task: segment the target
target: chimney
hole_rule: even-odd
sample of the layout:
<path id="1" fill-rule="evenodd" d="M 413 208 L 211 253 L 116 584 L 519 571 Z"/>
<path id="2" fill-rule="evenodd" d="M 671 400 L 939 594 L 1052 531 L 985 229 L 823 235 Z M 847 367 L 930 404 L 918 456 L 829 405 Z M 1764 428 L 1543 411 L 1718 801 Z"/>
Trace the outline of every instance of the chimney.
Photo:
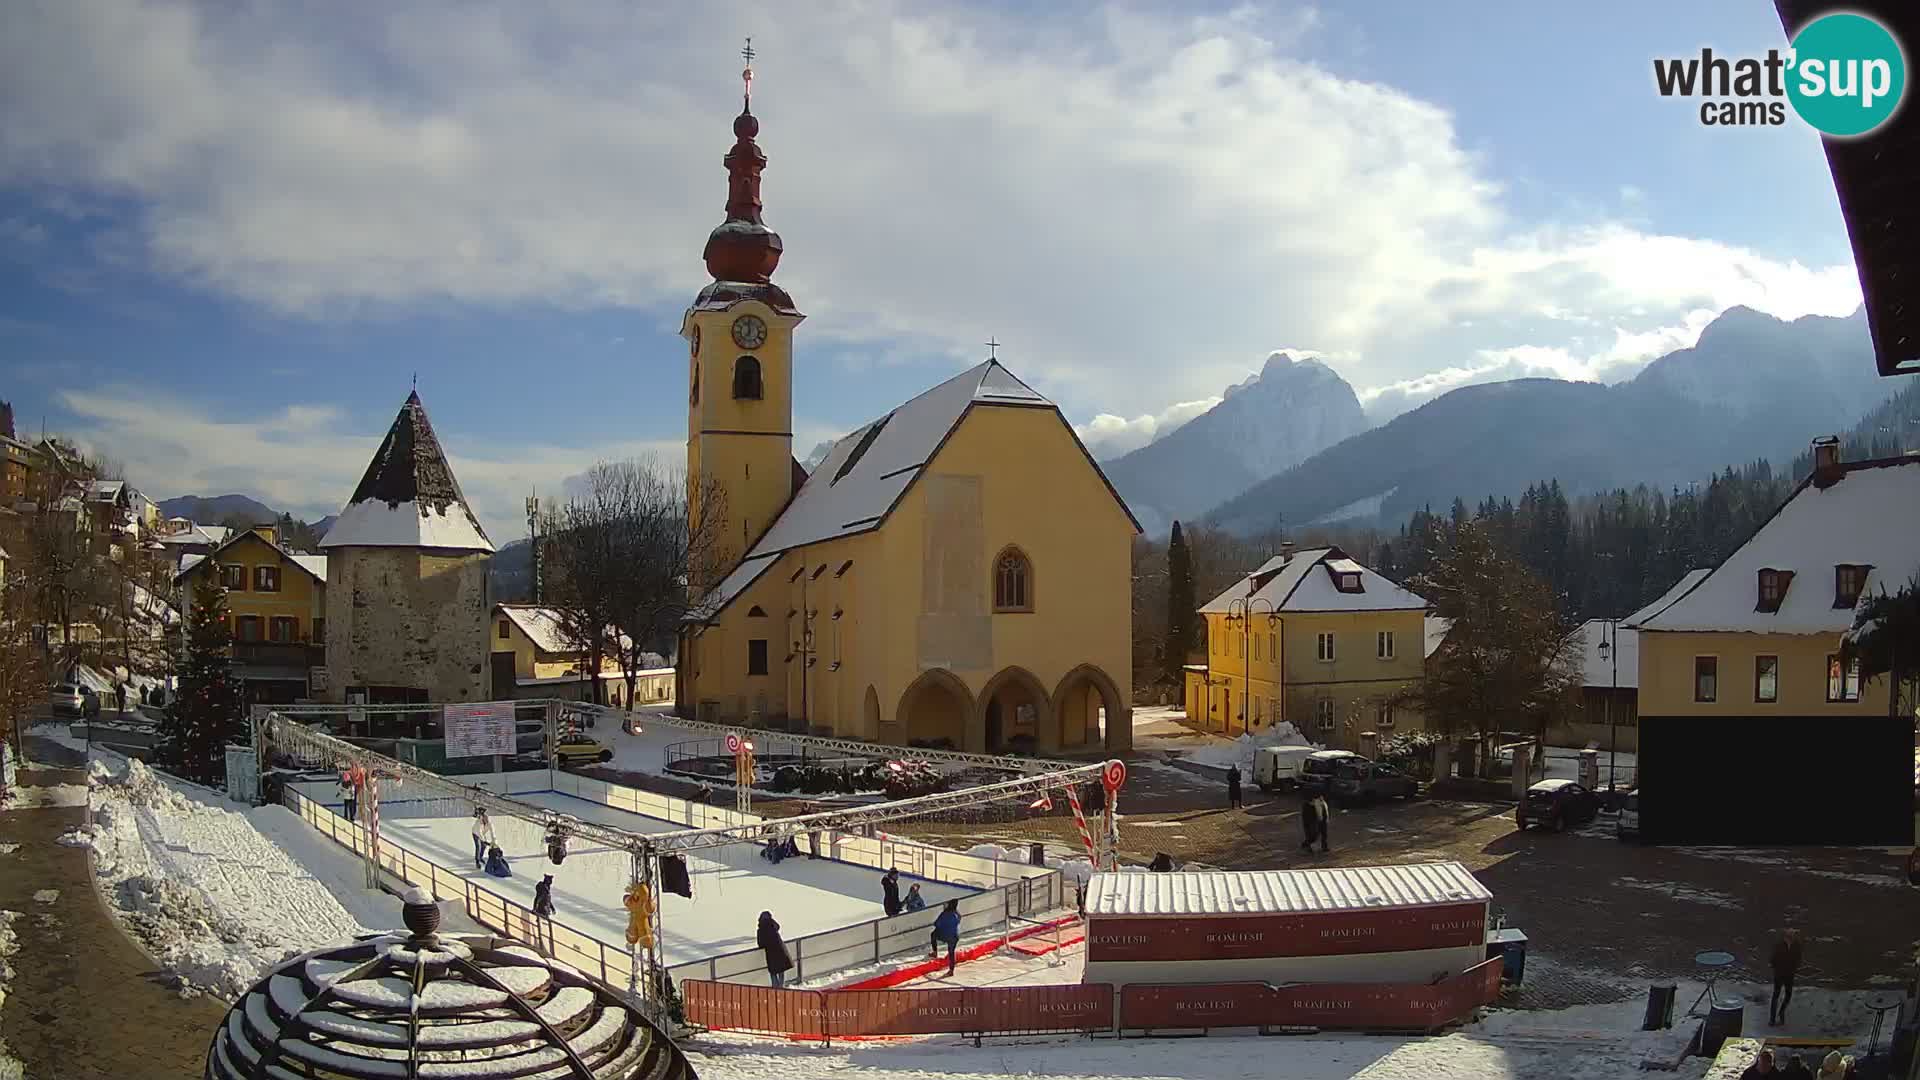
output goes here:
<path id="1" fill-rule="evenodd" d="M 1279 553 L 1283 561 L 1290 561 L 1293 556 L 1295 549 L 1294 543 L 1291 540 L 1281 541 Z"/>
<path id="2" fill-rule="evenodd" d="M 1835 436 L 1823 436 L 1813 440 L 1811 446 L 1813 458 L 1813 475 L 1815 485 L 1823 489 L 1837 482 L 1840 476 L 1840 440 Z"/>
<path id="3" fill-rule="evenodd" d="M 10 438 L 16 438 L 13 409 L 10 402 L 0 401 L 0 435 Z"/>
<path id="4" fill-rule="evenodd" d="M 270 544 L 276 543 L 276 527 L 273 523 L 255 524 L 251 530 L 254 534 Z"/>

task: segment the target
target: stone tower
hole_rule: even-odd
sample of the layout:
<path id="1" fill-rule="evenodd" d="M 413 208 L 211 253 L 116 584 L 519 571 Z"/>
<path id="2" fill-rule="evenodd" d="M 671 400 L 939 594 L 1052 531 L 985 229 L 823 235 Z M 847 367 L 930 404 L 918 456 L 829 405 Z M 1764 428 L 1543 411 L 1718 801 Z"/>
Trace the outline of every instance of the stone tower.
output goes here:
<path id="1" fill-rule="evenodd" d="M 329 701 L 344 702 L 359 694 L 369 704 L 472 701 L 488 699 L 489 562 L 494 548 L 466 501 L 438 443 L 417 392 L 409 395 L 346 507 L 320 543 L 327 557 L 326 633 Z"/>
<path id="2" fill-rule="evenodd" d="M 783 252 L 781 238 L 763 223 L 759 180 L 768 160 L 755 141 L 760 122 L 751 114 L 749 92 L 732 127 L 737 139 L 723 161 L 730 180 L 725 221 L 712 231 L 702 255 L 713 281 L 699 293 L 683 317 L 682 335 L 690 345 L 687 467 L 693 512 L 722 512 L 726 521 L 723 566 L 702 568 L 701 576 L 722 574 L 758 540 L 791 499 L 798 483 L 792 449 L 792 331 L 804 318 L 786 292 L 770 280 Z M 702 495 L 718 496 L 725 506 L 701 508 Z M 750 92 L 751 67 L 742 76 Z"/>

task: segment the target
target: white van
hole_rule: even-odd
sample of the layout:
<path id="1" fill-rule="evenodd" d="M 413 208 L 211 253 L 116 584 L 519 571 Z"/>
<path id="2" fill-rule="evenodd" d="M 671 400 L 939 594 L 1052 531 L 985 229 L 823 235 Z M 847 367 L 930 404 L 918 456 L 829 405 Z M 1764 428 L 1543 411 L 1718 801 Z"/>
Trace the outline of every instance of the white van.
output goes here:
<path id="1" fill-rule="evenodd" d="M 1297 786 L 1303 764 L 1317 750 L 1310 746 L 1271 746 L 1257 749 L 1253 771 L 1256 784 L 1264 791 L 1286 790 Z"/>

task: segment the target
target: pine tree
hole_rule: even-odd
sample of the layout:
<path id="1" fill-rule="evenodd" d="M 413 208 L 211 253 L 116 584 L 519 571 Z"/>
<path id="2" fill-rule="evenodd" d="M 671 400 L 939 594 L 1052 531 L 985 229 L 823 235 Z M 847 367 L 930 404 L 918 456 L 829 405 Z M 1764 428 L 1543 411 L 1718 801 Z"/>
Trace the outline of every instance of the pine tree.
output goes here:
<path id="1" fill-rule="evenodd" d="M 1176 520 L 1172 526 L 1167 555 L 1169 577 L 1166 644 L 1164 650 L 1164 666 L 1166 677 L 1177 686 L 1183 685 L 1183 670 L 1188 652 L 1194 645 L 1197 603 L 1191 553 L 1180 522 Z"/>
<path id="2" fill-rule="evenodd" d="M 197 588 L 189 616 L 187 649 L 181 663 L 179 696 L 161 724 L 163 760 L 179 775 L 198 782 L 215 784 L 224 774 L 224 747 L 232 742 L 247 743 L 248 737 L 239 684 L 230 671 L 232 638 L 227 619 L 226 598 L 216 567 Z"/>

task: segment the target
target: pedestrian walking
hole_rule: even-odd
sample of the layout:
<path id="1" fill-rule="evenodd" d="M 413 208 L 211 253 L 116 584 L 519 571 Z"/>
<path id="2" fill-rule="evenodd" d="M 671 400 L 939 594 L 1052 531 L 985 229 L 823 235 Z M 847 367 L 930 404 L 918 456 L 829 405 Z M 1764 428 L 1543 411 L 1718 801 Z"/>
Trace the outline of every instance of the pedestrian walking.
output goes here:
<path id="1" fill-rule="evenodd" d="M 358 789 L 349 775 L 343 774 L 339 784 L 339 793 L 343 803 L 343 813 L 346 819 L 351 822 L 357 821 Z"/>
<path id="2" fill-rule="evenodd" d="M 1791 1001 L 1795 979 L 1802 960 L 1802 947 L 1799 931 L 1790 927 L 1774 945 L 1770 957 L 1773 981 L 1770 1023 L 1776 1027 L 1785 1023 L 1785 1013 Z"/>
<path id="3" fill-rule="evenodd" d="M 1316 816 L 1318 831 L 1318 838 L 1321 854 L 1327 854 L 1330 849 L 1330 820 L 1332 808 L 1325 794 L 1315 796 Z"/>
<path id="4" fill-rule="evenodd" d="M 949 900 L 937 917 L 932 932 L 932 959 L 938 960 L 939 946 L 944 943 L 948 946 L 948 956 L 947 976 L 953 975 L 957 964 L 956 952 L 960 933 L 961 918 L 957 908 L 957 900 Z"/>
<path id="5" fill-rule="evenodd" d="M 552 920 L 555 912 L 555 907 L 552 896 L 553 875 L 547 873 L 534 889 L 533 912 L 542 922 L 545 933 L 548 951 L 551 956 L 554 945 Z"/>
<path id="6" fill-rule="evenodd" d="M 901 913 L 902 903 L 899 888 L 899 876 L 897 868 L 891 868 L 882 876 L 883 906 L 886 916 L 891 917 Z"/>
<path id="7" fill-rule="evenodd" d="M 489 848 L 495 845 L 496 839 L 493 825 L 484 807 L 476 807 L 470 830 L 474 844 L 474 858 L 476 869 L 484 869 Z"/>
<path id="8" fill-rule="evenodd" d="M 1302 799 L 1301 814 L 1303 837 L 1301 848 L 1302 852 L 1310 852 L 1320 832 L 1318 816 L 1318 807 L 1317 798 L 1311 794 L 1305 794 Z"/>
<path id="9" fill-rule="evenodd" d="M 1227 793 L 1231 809 L 1241 809 L 1243 804 L 1242 799 L 1242 786 L 1240 772 L 1237 766 L 1231 766 L 1227 776 Z"/>
<path id="10" fill-rule="evenodd" d="M 759 917 L 757 932 L 757 946 L 763 950 L 771 984 L 775 988 L 784 988 L 786 974 L 794 966 L 780 934 L 780 927 L 769 911 L 763 911 Z"/>
<path id="11" fill-rule="evenodd" d="M 925 909 L 926 903 L 920 891 L 920 885 L 916 883 L 910 886 L 909 891 L 902 903 L 903 912 L 910 913 Z"/>

